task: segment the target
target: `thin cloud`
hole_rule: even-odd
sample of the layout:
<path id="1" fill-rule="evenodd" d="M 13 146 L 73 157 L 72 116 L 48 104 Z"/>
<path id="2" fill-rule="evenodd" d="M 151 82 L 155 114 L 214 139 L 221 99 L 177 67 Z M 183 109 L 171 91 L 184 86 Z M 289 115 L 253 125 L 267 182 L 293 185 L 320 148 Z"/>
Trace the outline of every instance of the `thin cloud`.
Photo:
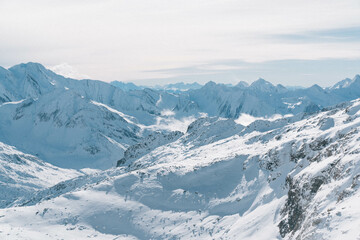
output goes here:
<path id="1" fill-rule="evenodd" d="M 0 65 L 9 66 L 22 62 L 35 61 L 51 66 L 66 62 L 75 67 L 80 72 L 101 80 L 110 81 L 117 79 L 124 81 L 131 81 L 139 79 L 164 77 L 164 73 L 152 71 L 158 69 L 185 68 L 189 66 L 198 66 L 210 62 L 218 62 L 228 59 L 235 59 L 247 62 L 262 62 L 291 59 L 353 59 L 360 58 L 360 41 L 356 34 L 359 30 L 360 2 L 357 0 L 331 1 L 325 0 L 314 1 L 306 0 L 271 0 L 216 0 L 174 1 L 160 0 L 148 1 L 144 0 L 122 1 L 112 0 L 100 1 L 90 0 L 64 1 L 56 0 L 52 1 L 38 0 L 31 1 L 19 0 L 5 0 L 0 2 L 0 30 L 2 34 L 0 41 Z M 216 74 L 226 68 L 214 65 L 195 70 L 211 71 Z M 343 29 L 355 29 L 356 33 L 347 32 Z"/>
<path id="2" fill-rule="evenodd" d="M 90 76 L 81 73 L 75 68 L 67 63 L 63 63 L 58 65 L 52 66 L 48 66 L 49 69 L 56 73 L 65 77 L 76 79 L 90 79 Z"/>

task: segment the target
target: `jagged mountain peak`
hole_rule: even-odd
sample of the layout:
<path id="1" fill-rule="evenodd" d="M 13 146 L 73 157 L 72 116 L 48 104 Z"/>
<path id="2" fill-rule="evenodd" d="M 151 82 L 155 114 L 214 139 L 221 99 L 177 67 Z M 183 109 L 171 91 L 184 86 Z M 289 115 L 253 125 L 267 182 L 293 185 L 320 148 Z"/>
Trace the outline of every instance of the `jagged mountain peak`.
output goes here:
<path id="1" fill-rule="evenodd" d="M 249 84 L 248 83 L 244 81 L 242 81 L 238 82 L 235 86 L 241 88 L 245 88 L 249 87 Z"/>
<path id="2" fill-rule="evenodd" d="M 174 83 L 166 84 L 166 85 L 162 87 L 162 89 L 172 91 L 185 91 L 193 89 L 198 89 L 202 87 L 203 86 L 196 82 L 191 83 L 177 82 L 179 83 Z"/>
<path id="3" fill-rule="evenodd" d="M 317 84 L 312 85 L 309 89 L 311 90 L 315 90 L 320 92 L 324 92 L 324 88 L 323 88 Z"/>
<path id="4" fill-rule="evenodd" d="M 1 76 L 7 73 L 8 71 L 9 70 L 1 66 L 0 67 L 0 75 L 1 73 L 0 77 Z"/>
<path id="5" fill-rule="evenodd" d="M 273 85 L 271 82 L 267 81 L 264 79 L 260 77 L 258 79 L 254 81 L 251 85 L 270 85 L 274 86 Z"/>
<path id="6" fill-rule="evenodd" d="M 16 65 L 8 69 L 9 73 L 13 80 L 10 84 L 9 88 L 12 88 L 15 93 L 21 98 L 33 97 L 38 97 L 43 94 L 51 91 L 55 89 L 57 83 L 56 78 L 61 78 L 61 76 L 56 76 L 56 74 L 49 70 L 39 63 L 28 62 Z"/>
<path id="7" fill-rule="evenodd" d="M 203 86 L 207 88 L 216 86 L 217 85 L 214 81 L 210 81 L 208 82 Z"/>
<path id="8" fill-rule="evenodd" d="M 250 88 L 259 91 L 266 92 L 270 92 L 275 90 L 276 88 L 271 82 L 267 81 L 262 78 L 259 78 L 259 79 L 253 82 L 250 86 Z"/>
<path id="9" fill-rule="evenodd" d="M 15 71 L 19 69 L 26 69 L 39 70 L 39 69 L 43 70 L 47 69 L 40 63 L 34 62 L 29 62 L 25 63 L 21 63 L 13 66 L 8 69 L 11 70 Z"/>
<path id="10" fill-rule="evenodd" d="M 288 89 L 283 85 L 281 84 L 277 84 L 276 87 L 280 89 Z"/>
<path id="11" fill-rule="evenodd" d="M 42 80 L 43 78 L 49 79 L 55 76 L 56 74 L 50 70 L 44 67 L 42 64 L 33 62 L 29 62 L 27 63 L 23 63 L 16 65 L 15 65 L 8 69 L 17 79 L 25 80 L 26 75 L 30 75 L 34 77 Z"/>
<path id="12" fill-rule="evenodd" d="M 350 78 L 346 78 L 338 82 L 328 89 L 334 90 L 337 89 L 344 89 L 348 88 L 353 87 L 360 84 L 360 75 L 358 74 L 351 79 Z"/>
<path id="13" fill-rule="evenodd" d="M 356 84 L 356 85 L 360 85 L 360 75 L 359 74 L 355 75 L 355 76 L 352 80 L 351 85 Z"/>
<path id="14" fill-rule="evenodd" d="M 144 88 L 139 86 L 138 86 L 133 83 L 129 82 L 116 81 L 112 81 L 110 84 L 121 89 L 125 91 L 138 90 L 140 90 Z"/>
<path id="15" fill-rule="evenodd" d="M 353 79 L 347 78 L 346 78 L 342 80 L 333 85 L 330 89 L 339 89 L 348 87 L 351 84 L 352 80 Z"/>

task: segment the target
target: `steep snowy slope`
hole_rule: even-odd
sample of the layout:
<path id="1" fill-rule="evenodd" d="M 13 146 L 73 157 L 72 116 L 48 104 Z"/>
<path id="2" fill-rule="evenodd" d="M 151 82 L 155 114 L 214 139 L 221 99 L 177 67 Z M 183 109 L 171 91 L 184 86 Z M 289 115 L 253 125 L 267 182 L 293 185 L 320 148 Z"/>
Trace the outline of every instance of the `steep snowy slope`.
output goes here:
<path id="1" fill-rule="evenodd" d="M 64 91 L 56 91 L 43 95 L 41 98 L 35 99 L 30 98 L 23 101 L 5 103 L 0 106 L 0 139 L 9 144 L 14 145 L 26 152 L 39 156 L 40 158 L 58 166 L 72 168 L 82 168 L 89 167 L 105 169 L 114 165 L 116 161 L 120 159 L 124 151 L 128 146 L 136 143 L 142 137 L 141 128 L 130 121 L 124 118 L 125 115 L 106 106 L 85 98 L 70 90 Z"/>
<path id="2" fill-rule="evenodd" d="M 360 75 L 356 75 L 352 80 L 345 79 L 345 80 L 339 82 L 338 85 L 340 87 L 334 87 L 336 88 L 332 90 L 339 98 L 341 97 L 345 100 L 353 99 L 358 97 L 360 93 Z"/>
<path id="3" fill-rule="evenodd" d="M 62 181 L 83 175 L 81 172 L 74 170 L 58 168 L 42 161 L 36 157 L 28 154 L 23 153 L 10 146 L 0 142 L 0 208 L 6 207 L 8 205 L 13 203 L 16 199 L 30 195 L 34 192 L 54 185 Z"/>
<path id="4" fill-rule="evenodd" d="M 158 132 L 153 133 L 148 136 L 139 143 L 131 146 L 124 152 L 124 157 L 117 162 L 117 167 L 122 166 L 127 166 L 125 165 L 131 166 L 133 161 L 143 156 L 158 147 L 172 142 L 183 136 L 183 133 L 179 131 L 175 131 L 175 132 L 166 133 Z"/>
<path id="5" fill-rule="evenodd" d="M 360 161 L 360 99 L 311 115 L 304 114 L 272 121 L 258 120 L 247 126 L 236 125 L 232 120 L 205 118 L 193 123 L 186 134 L 177 140 L 158 147 L 133 162 L 129 168 L 121 167 L 69 180 L 48 189 L 39 191 L 29 198 L 20 199 L 10 208 L 0 210 L 0 237 L 8 239 L 84 239 L 88 238 L 107 239 L 121 238 L 134 239 L 341 239 L 358 239 L 360 235 L 359 183 Z"/>
<path id="6" fill-rule="evenodd" d="M 11 85 L 12 85 L 11 82 L 14 81 L 12 76 L 7 69 L 0 67 L 0 103 L 16 100 L 16 94 L 14 90 Z"/>
<path id="7" fill-rule="evenodd" d="M 332 89 L 336 89 L 345 88 L 349 86 L 351 84 L 352 80 L 353 79 L 347 78 L 345 79 L 340 81 L 335 84 L 331 87 L 329 88 Z"/>

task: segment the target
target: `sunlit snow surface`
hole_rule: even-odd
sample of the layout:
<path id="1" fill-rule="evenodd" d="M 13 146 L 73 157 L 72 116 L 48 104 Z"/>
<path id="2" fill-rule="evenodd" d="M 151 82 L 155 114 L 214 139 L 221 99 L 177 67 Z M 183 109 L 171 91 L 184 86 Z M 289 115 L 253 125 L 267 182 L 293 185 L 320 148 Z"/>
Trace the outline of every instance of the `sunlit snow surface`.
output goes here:
<path id="1" fill-rule="evenodd" d="M 243 126 L 227 119 L 205 118 L 199 119 L 190 125 L 186 134 L 175 141 L 161 146 L 124 166 L 103 171 L 90 172 L 34 193 L 26 193 L 7 208 L 0 210 L 0 239 L 274 239 L 282 238 L 280 231 L 285 239 L 360 239 L 360 196 L 359 192 L 360 170 L 360 99 L 313 115 L 297 115 L 292 117 L 269 120 L 256 120 Z"/>

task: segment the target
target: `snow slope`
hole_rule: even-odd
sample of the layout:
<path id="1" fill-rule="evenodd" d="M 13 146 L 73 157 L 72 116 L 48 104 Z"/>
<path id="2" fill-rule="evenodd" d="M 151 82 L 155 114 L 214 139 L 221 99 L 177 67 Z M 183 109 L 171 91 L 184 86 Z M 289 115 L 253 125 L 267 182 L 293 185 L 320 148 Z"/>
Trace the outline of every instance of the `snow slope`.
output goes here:
<path id="1" fill-rule="evenodd" d="M 37 155 L 49 162 L 58 166 L 78 169 L 87 167 L 100 168 L 107 168 L 114 164 L 122 155 L 127 146 L 135 144 L 137 140 L 141 138 L 140 129 L 137 125 L 127 121 L 120 114 L 111 111 L 106 107 L 97 105 L 85 98 L 70 90 L 45 94 L 39 99 L 29 99 L 19 102 L 12 102 L 4 104 L 0 106 L 0 137 L 4 142 L 16 146 L 23 151 Z"/>
<path id="2" fill-rule="evenodd" d="M 0 210 L 0 238 L 13 239 L 229 239 L 360 239 L 359 181 L 360 163 L 360 99 L 313 114 L 301 114 L 291 117 L 274 120 L 258 120 L 246 126 L 238 125 L 232 120 L 213 118 L 202 118 L 191 124 L 186 134 L 174 141 L 146 150 L 147 146 L 143 145 L 146 155 L 141 154 L 127 167 L 120 167 L 68 180 L 18 200 L 11 207 Z"/>
<path id="3" fill-rule="evenodd" d="M 42 161 L 35 156 L 23 153 L 13 147 L 0 142 L 0 207 L 2 208 L 11 204 L 20 197 L 30 195 L 34 192 L 54 185 L 62 181 L 83 175 L 83 173 L 75 170 L 58 168 Z"/>

